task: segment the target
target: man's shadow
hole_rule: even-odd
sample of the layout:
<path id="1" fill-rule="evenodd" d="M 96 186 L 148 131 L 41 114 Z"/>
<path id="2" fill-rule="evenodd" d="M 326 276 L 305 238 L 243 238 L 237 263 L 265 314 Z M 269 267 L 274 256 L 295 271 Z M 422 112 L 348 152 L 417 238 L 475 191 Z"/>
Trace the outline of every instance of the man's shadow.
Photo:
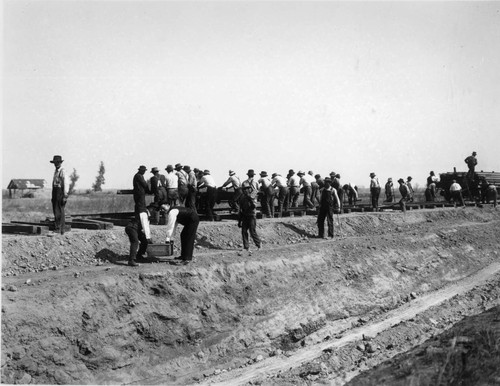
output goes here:
<path id="1" fill-rule="evenodd" d="M 292 224 L 287 223 L 284 222 L 279 224 L 282 225 L 285 227 L 290 229 L 298 234 L 302 236 L 305 236 L 309 238 L 313 238 L 317 236 L 314 234 L 312 234 L 307 231 L 303 229 L 301 229 Z"/>
<path id="2" fill-rule="evenodd" d="M 109 262 L 113 264 L 120 265 L 128 265 L 129 255 L 120 255 L 109 249 L 105 248 L 96 253 L 95 258 L 100 260 Z M 147 264 L 148 263 L 154 263 L 160 261 L 154 257 L 149 257 L 145 254 L 143 259 L 137 259 L 138 262 Z"/>

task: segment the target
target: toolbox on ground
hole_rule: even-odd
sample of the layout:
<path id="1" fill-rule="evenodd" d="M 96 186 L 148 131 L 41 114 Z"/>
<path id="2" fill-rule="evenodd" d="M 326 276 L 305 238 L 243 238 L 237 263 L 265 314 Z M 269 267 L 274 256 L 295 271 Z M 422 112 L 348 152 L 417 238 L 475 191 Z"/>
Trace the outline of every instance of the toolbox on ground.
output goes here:
<path id="1" fill-rule="evenodd" d="M 173 254 L 173 249 L 174 243 L 175 242 L 171 241 L 167 243 L 164 243 L 148 244 L 147 249 L 148 258 L 149 257 L 161 257 L 172 256 Z"/>

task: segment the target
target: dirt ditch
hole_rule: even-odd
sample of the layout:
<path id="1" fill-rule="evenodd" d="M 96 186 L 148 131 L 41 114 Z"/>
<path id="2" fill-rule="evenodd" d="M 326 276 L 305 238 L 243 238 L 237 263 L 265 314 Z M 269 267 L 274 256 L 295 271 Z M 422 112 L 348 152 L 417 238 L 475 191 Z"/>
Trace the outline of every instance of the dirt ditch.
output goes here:
<path id="1" fill-rule="evenodd" d="M 426 357 L 417 348 L 462 321 L 499 305 L 499 271 L 500 211 L 490 208 L 417 210 L 416 211 L 342 215 L 336 219 L 336 237 L 332 240 L 316 239 L 315 217 L 260 220 L 257 229 L 264 240 L 263 250 L 251 254 L 240 252 L 241 236 L 234 222 L 202 223 L 198 232 L 195 262 L 183 267 L 153 262 L 134 268 L 126 266 L 128 243 L 122 227 L 104 231 L 74 230 L 62 236 L 2 236 L 2 383 L 89 384 L 303 384 L 312 383 L 339 384 L 370 384 L 370 379 L 388 379 L 391 369 L 387 363 L 415 348 L 412 358 Z M 394 384 L 422 377 L 410 371 L 410 365 L 398 378 L 390 378 Z M 453 373 L 440 367 L 435 375 L 425 372 L 433 381 Z M 164 227 L 154 226 L 153 238 L 159 242 L 164 236 Z M 379 365 L 387 370 L 375 376 L 372 369 Z M 425 367 L 415 359 L 410 362 L 421 368 Z M 442 350 L 445 359 L 450 351 Z"/>

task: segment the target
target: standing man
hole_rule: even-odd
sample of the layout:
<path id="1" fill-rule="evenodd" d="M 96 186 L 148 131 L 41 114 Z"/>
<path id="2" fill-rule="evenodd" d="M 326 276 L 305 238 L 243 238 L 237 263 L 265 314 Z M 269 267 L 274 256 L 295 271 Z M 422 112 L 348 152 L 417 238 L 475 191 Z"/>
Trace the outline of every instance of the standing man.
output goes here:
<path id="1" fill-rule="evenodd" d="M 159 224 L 160 208 L 162 204 L 166 203 L 167 199 L 167 193 L 165 187 L 165 176 L 159 173 L 159 169 L 157 167 L 153 167 L 150 172 L 154 175 L 150 179 L 150 190 L 154 197 L 154 203 L 155 209 L 153 214 L 153 219 L 152 223 Z"/>
<path id="2" fill-rule="evenodd" d="M 200 189 L 206 187 L 207 189 L 207 202 L 206 213 L 208 221 L 214 221 L 214 214 L 213 209 L 215 205 L 217 189 L 214 178 L 210 175 L 210 171 L 206 169 L 203 173 L 203 175 L 199 181 L 197 188 Z"/>
<path id="3" fill-rule="evenodd" d="M 303 188 L 304 195 L 303 202 L 303 206 L 304 206 L 309 209 L 314 209 L 314 205 L 311 200 L 312 194 L 312 183 L 316 181 L 315 180 L 313 176 L 309 174 L 305 174 L 303 171 L 299 171 L 297 174 L 300 178 L 299 183 Z"/>
<path id="4" fill-rule="evenodd" d="M 167 212 L 166 239 L 166 243 L 169 243 L 175 234 L 176 229 L 178 224 L 184 225 L 180 235 L 181 241 L 181 255 L 175 259 L 181 260 L 183 265 L 188 264 L 193 258 L 194 245 L 196 237 L 197 230 L 199 223 L 199 217 L 195 210 L 189 208 L 177 206 L 173 207 L 167 204 L 162 207 Z"/>
<path id="5" fill-rule="evenodd" d="M 319 191 L 323 186 L 320 186 L 319 182 L 320 180 L 322 185 L 323 185 L 320 174 L 317 174 L 313 176 L 315 180 L 311 183 L 312 191 L 311 201 L 312 201 L 314 205 L 319 204 Z M 307 172 L 311 175 L 314 175 L 312 174 L 313 172 L 311 171 Z"/>
<path id="6" fill-rule="evenodd" d="M 374 211 L 378 211 L 378 202 L 381 189 L 379 181 L 374 172 L 371 172 L 370 175 L 371 180 L 370 183 L 370 188 L 372 207 Z"/>
<path id="7" fill-rule="evenodd" d="M 278 188 L 278 207 L 279 217 L 281 218 L 283 213 L 284 205 L 286 211 L 288 208 L 289 192 L 286 179 L 277 173 L 272 173 L 272 179 L 271 183 L 273 188 Z"/>
<path id="8" fill-rule="evenodd" d="M 408 188 L 410 197 L 410 202 L 413 202 L 414 200 L 414 190 L 411 183 L 413 177 L 409 176 L 407 178 L 406 184 Z"/>
<path id="9" fill-rule="evenodd" d="M 241 184 L 242 186 L 240 179 L 233 170 L 229 170 L 229 176 L 222 186 L 222 188 L 227 190 L 232 187 L 234 191 L 233 197 L 229 203 L 231 207 L 231 212 L 234 211 L 237 213 L 239 212 L 239 201 L 241 197 L 242 193 Z M 228 187 L 226 186 L 231 185 Z"/>
<path id="10" fill-rule="evenodd" d="M 179 197 L 178 188 L 178 176 L 174 173 L 174 169 L 172 165 L 167 165 L 166 170 L 167 172 L 166 179 L 167 201 L 169 205 L 173 206 L 177 205 Z"/>
<path id="11" fill-rule="evenodd" d="M 289 191 L 289 207 L 295 207 L 297 206 L 297 202 L 300 194 L 300 181 L 301 177 L 295 174 L 294 170 L 290 168 L 289 173 L 288 183 Z"/>
<path id="12" fill-rule="evenodd" d="M 63 158 L 59 155 L 54 155 L 52 160 L 49 162 L 54 164 L 55 168 L 52 185 L 52 199 L 51 199 L 54 217 L 54 232 L 64 234 L 65 230 L 65 207 L 69 194 L 69 185 L 68 178 L 64 169 L 62 166 Z"/>
<path id="13" fill-rule="evenodd" d="M 398 181 L 399 185 L 400 183 L 399 190 L 402 197 L 399 202 L 401 210 L 406 213 L 406 202 L 410 202 L 410 197 L 409 190 L 406 184 L 405 183 L 404 179 L 400 178 Z"/>
<path id="14" fill-rule="evenodd" d="M 477 164 L 477 160 L 476 155 L 478 154 L 474 151 L 473 150 L 472 155 L 468 156 L 464 161 L 467 165 L 469 170 L 468 171 L 468 175 L 471 180 L 474 176 L 475 171 L 475 167 Z"/>
<path id="15" fill-rule="evenodd" d="M 394 198 L 393 189 L 393 183 L 392 178 L 388 178 L 388 180 L 385 185 L 385 192 L 386 198 L 385 202 L 393 202 Z"/>
<path id="16" fill-rule="evenodd" d="M 258 181 L 260 188 L 261 192 L 263 193 L 261 202 L 262 212 L 263 214 L 272 218 L 274 217 L 274 189 L 272 186 L 271 180 L 268 176 L 267 171 L 261 171 L 260 176 L 261 177 Z"/>
<path id="17" fill-rule="evenodd" d="M 134 209 L 135 215 L 140 220 L 146 239 L 150 240 L 151 236 L 149 224 L 148 213 L 145 200 L 146 193 L 150 193 L 147 182 L 144 178 L 144 175 L 147 169 L 145 165 L 141 165 L 138 170 L 133 179 L 133 193 L 135 205 Z"/>
<path id="18" fill-rule="evenodd" d="M 336 195 L 336 191 L 331 185 L 331 180 L 328 176 L 324 180 L 324 186 L 321 191 L 317 223 L 318 227 L 318 237 L 327 239 L 324 234 L 324 222 L 326 217 L 327 222 L 328 232 L 328 237 L 333 238 L 334 236 L 334 229 L 333 216 L 334 208 L 336 200 L 338 201 L 338 196 Z"/>
<path id="19" fill-rule="evenodd" d="M 430 201 L 436 201 L 436 185 L 439 180 L 438 178 L 432 170 L 427 178 L 427 187 L 429 190 L 430 197 Z"/>
<path id="20" fill-rule="evenodd" d="M 185 206 L 185 201 L 188 194 L 188 177 L 187 173 L 183 170 L 183 165 L 179 163 L 178 162 L 175 166 L 175 174 L 177 175 L 178 179 L 178 195 L 180 203 L 180 204 Z"/>
<path id="21" fill-rule="evenodd" d="M 243 188 L 243 194 L 240 200 L 240 207 L 238 219 L 238 225 L 242 230 L 243 246 L 245 250 L 249 251 L 249 238 L 248 233 L 249 233 L 258 249 L 256 250 L 260 250 L 261 246 L 261 241 L 257 233 L 256 228 L 256 204 L 254 199 L 251 195 L 251 189 L 252 189 L 250 185 L 244 185 Z"/>
<path id="22" fill-rule="evenodd" d="M 195 211 L 196 211 L 196 199 L 197 185 L 197 181 L 195 173 L 191 170 L 190 166 L 186 165 L 183 168 L 187 175 L 187 185 L 188 191 L 185 202 L 185 207 L 189 208 Z"/>

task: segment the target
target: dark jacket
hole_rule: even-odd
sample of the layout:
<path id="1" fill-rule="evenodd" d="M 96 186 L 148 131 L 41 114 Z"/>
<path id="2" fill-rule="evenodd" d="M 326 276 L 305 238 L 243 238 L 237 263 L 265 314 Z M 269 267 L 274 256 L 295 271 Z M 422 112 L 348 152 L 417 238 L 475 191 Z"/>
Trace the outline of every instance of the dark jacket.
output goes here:
<path id="1" fill-rule="evenodd" d="M 328 190 L 324 188 L 321 190 L 320 203 L 320 211 L 333 211 L 335 203 L 335 200 L 332 194 L 331 190 Z"/>
<path id="2" fill-rule="evenodd" d="M 239 204 L 240 204 L 239 213 L 239 218 L 240 222 L 243 217 L 256 217 L 256 205 L 254 199 L 250 196 L 243 195 L 240 199 Z"/>

